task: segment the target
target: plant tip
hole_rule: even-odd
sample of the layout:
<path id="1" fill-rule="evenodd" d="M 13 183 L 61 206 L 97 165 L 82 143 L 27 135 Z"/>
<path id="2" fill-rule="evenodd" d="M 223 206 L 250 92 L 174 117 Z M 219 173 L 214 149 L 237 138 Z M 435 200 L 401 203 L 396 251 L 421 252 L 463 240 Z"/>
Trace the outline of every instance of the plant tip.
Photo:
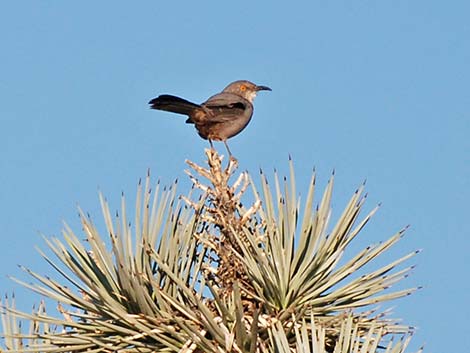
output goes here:
<path id="1" fill-rule="evenodd" d="M 402 234 L 402 235 L 409 229 L 410 225 L 406 225 L 403 229 L 400 230 L 400 234 Z"/>

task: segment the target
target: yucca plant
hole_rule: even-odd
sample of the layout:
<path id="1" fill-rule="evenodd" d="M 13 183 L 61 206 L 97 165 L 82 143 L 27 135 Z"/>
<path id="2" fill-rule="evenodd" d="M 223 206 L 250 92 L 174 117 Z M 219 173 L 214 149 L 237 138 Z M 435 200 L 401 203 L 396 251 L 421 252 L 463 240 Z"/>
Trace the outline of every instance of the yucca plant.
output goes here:
<path id="1" fill-rule="evenodd" d="M 296 192 L 293 167 L 290 161 L 290 177 L 281 181 L 275 174 L 272 186 L 262 172 L 259 189 L 247 173 L 242 173 L 232 182 L 238 164 L 232 157 L 224 169 L 221 157 L 212 149 L 206 151 L 208 168 L 188 162 L 193 187 L 187 196 L 178 196 L 175 185 L 162 189 L 158 183 L 153 191 L 149 176 L 138 187 L 134 224 L 129 221 L 124 197 L 119 211 L 114 220 L 106 200 L 100 196 L 107 234 L 104 238 L 83 211 L 80 216 L 86 241 L 66 226 L 62 239 L 44 238 L 56 258 L 41 254 L 64 281 L 58 281 L 25 268 L 36 281 L 31 284 L 17 280 L 26 287 L 58 303 L 57 314 L 48 314 L 43 302 L 30 314 L 15 309 L 14 301 L 6 300 L 3 304 L 2 318 L 5 351 L 26 352 L 335 352 L 377 352 L 400 353 L 405 351 L 414 329 L 393 320 L 379 304 L 410 294 L 415 288 L 393 292 L 387 289 L 407 275 L 411 268 L 396 269 L 399 265 L 413 256 L 414 252 L 370 273 L 363 273 L 362 267 L 384 253 L 402 237 L 403 229 L 382 243 L 368 246 L 350 259 L 343 259 L 344 252 L 375 212 L 376 208 L 360 220 L 359 215 L 365 200 L 362 185 L 353 195 L 335 225 L 330 225 L 333 176 L 316 206 L 315 174 L 312 178 L 305 202 L 301 205 Z M 29 322 L 29 332 L 22 332 L 21 321 Z"/>

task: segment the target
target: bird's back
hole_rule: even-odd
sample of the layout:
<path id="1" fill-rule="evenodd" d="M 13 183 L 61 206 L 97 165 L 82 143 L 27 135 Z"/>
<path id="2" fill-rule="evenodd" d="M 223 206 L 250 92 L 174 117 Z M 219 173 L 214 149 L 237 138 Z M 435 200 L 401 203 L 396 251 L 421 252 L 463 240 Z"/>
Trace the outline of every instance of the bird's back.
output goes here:
<path id="1" fill-rule="evenodd" d="M 196 121 L 196 127 L 200 133 L 207 134 L 209 139 L 218 140 L 225 140 L 234 136 L 244 129 L 251 119 L 253 112 L 253 105 L 243 97 L 233 93 L 226 92 L 222 92 L 211 97 L 201 105 L 209 114 L 201 118 L 205 120 L 200 124 Z M 193 118 L 194 122 L 197 119 Z"/>

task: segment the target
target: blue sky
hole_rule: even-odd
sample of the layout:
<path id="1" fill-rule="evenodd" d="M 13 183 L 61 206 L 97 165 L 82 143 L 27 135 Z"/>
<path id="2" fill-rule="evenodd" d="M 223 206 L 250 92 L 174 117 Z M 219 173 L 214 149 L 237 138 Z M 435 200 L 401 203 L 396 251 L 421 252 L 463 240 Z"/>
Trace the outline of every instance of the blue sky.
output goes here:
<path id="1" fill-rule="evenodd" d="M 133 196 L 138 179 L 150 168 L 154 178 L 168 184 L 177 177 L 183 181 L 179 192 L 186 193 L 184 159 L 203 163 L 206 144 L 181 117 L 147 109 L 148 100 L 162 93 L 175 94 L 199 103 L 234 80 L 243 79 L 270 86 L 274 91 L 260 93 L 256 101 L 254 117 L 247 129 L 228 143 L 244 169 L 256 176 L 259 167 L 286 173 L 289 153 L 296 166 L 298 191 L 305 194 L 313 166 L 323 186 L 334 168 L 336 172 L 334 210 L 337 214 L 355 188 L 367 178 L 368 208 L 382 201 L 383 207 L 359 240 L 359 247 L 389 236 L 406 224 L 412 224 L 407 236 L 392 253 L 395 257 L 418 248 L 424 251 L 412 261 L 418 265 L 404 286 L 424 285 L 423 291 L 396 303 L 395 314 L 418 328 L 412 348 L 425 344 L 427 352 L 464 351 L 470 349 L 468 322 L 470 225 L 468 202 L 470 198 L 470 65 L 470 3 L 465 1 L 292 1 L 240 1 L 227 3 L 214 1 L 182 2 L 139 1 L 131 6 L 125 1 L 38 2 L 1 2 L 0 7 L 1 56 L 0 153 L 0 237 L 2 241 L 0 292 L 16 292 L 18 302 L 28 310 L 39 299 L 7 280 L 6 274 L 23 277 L 16 265 L 23 264 L 45 274 L 50 271 L 33 247 L 45 245 L 38 234 L 59 235 L 64 220 L 79 232 L 77 205 L 90 212 L 98 223 L 100 214 L 97 192 L 101 189 L 117 209 L 121 191 Z M 225 154 L 223 145 L 216 145 Z"/>

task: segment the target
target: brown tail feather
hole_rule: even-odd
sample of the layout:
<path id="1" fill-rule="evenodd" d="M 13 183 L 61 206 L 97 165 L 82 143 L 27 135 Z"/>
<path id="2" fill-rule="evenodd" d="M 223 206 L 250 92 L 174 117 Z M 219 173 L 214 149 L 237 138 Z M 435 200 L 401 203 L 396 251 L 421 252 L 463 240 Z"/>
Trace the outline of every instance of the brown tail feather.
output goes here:
<path id="1" fill-rule="evenodd" d="M 151 109 L 162 110 L 171 112 L 190 116 L 192 112 L 197 109 L 201 108 L 201 106 L 178 97 L 170 95 L 160 95 L 159 97 L 152 99 L 149 103 Z"/>

